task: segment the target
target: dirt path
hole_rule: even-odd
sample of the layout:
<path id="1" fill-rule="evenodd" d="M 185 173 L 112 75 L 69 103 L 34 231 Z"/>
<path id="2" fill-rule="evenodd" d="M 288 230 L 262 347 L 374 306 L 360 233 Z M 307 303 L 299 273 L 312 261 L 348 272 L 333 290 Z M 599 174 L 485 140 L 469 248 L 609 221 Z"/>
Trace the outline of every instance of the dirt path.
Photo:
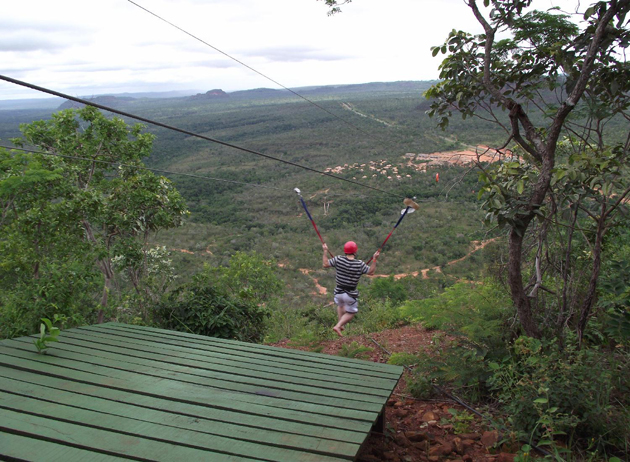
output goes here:
<path id="1" fill-rule="evenodd" d="M 308 276 L 314 281 L 317 292 L 311 293 L 314 295 L 327 295 L 327 292 L 328 293 L 326 288 L 320 285 L 318 279 L 317 279 L 313 277 L 309 274 L 315 270 L 303 269 L 299 269 L 299 271 L 303 274 Z"/>
<path id="2" fill-rule="evenodd" d="M 388 127 L 394 126 L 394 124 L 381 120 L 371 115 L 367 115 L 355 109 L 353 105 L 349 103 L 342 103 L 341 105 L 343 109 L 348 110 L 362 117 L 371 119 Z"/>
<path id="3" fill-rule="evenodd" d="M 494 238 L 481 241 L 471 241 L 472 248 L 466 255 L 458 259 L 447 262 L 444 266 L 449 266 L 465 260 L 466 259 L 476 252 L 482 249 L 492 242 L 497 241 L 498 237 Z M 410 276 L 416 277 L 421 274 L 423 279 L 429 279 L 428 272 L 433 271 L 440 273 L 442 272 L 442 266 L 436 266 L 434 267 L 408 273 L 402 273 L 394 275 L 395 280 Z M 391 275 L 377 274 L 368 277 L 377 278 L 386 278 Z"/>

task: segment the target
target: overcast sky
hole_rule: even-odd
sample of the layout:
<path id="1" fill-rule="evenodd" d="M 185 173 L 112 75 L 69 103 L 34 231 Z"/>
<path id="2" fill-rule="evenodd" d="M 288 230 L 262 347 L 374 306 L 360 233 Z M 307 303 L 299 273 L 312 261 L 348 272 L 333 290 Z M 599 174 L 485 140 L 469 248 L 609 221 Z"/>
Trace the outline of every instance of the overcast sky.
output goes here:
<path id="1" fill-rule="evenodd" d="M 430 46 L 442 44 L 452 28 L 478 33 L 480 29 L 463 0 L 356 0 L 344 6 L 342 13 L 329 17 L 323 0 L 133 0 L 138 4 L 287 87 L 437 79 L 440 58 L 431 58 Z M 278 85 L 148 13 L 127 0 L 22 0 L 4 3 L 0 11 L 0 74 L 74 96 L 130 92 L 222 89 L 227 92 L 255 88 L 280 88 Z M 0 81 L 0 99 L 50 97 L 45 94 Z M 578 0 L 534 0 L 534 6 L 542 10 L 557 5 L 569 7 Z"/>

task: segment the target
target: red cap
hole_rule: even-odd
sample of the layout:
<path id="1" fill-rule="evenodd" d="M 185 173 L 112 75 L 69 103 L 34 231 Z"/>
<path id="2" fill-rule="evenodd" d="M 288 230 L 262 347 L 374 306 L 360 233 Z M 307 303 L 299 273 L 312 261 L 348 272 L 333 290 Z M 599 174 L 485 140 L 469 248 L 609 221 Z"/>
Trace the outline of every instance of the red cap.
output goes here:
<path id="1" fill-rule="evenodd" d="M 356 243 L 352 241 L 348 241 L 344 246 L 344 253 L 347 254 L 356 254 L 358 248 Z"/>

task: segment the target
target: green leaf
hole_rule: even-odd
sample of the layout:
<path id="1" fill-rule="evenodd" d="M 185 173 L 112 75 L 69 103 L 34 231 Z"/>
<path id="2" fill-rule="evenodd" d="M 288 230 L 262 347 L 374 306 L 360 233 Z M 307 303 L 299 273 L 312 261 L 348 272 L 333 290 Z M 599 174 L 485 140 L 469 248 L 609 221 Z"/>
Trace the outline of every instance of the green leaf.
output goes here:
<path id="1" fill-rule="evenodd" d="M 596 6 L 594 5 L 593 5 L 586 10 L 584 14 L 584 19 L 587 20 L 594 14 Z"/>
<path id="2" fill-rule="evenodd" d="M 532 402 L 540 404 L 544 404 L 548 403 L 548 399 L 546 398 L 539 398 L 535 400 Z"/>

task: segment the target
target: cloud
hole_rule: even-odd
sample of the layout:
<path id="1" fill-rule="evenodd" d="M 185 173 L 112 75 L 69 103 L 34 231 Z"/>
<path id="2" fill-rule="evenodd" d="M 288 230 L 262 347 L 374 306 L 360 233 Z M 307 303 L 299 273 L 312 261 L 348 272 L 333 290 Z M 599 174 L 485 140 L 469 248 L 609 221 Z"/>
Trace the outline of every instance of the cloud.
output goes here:
<path id="1" fill-rule="evenodd" d="M 5 35 L 0 43 L 0 52 L 13 52 L 20 53 L 36 51 L 43 51 L 54 52 L 64 49 L 67 45 L 57 40 L 52 40 L 48 37 L 42 34 L 37 34 L 31 33 L 22 32 Z"/>
<path id="2" fill-rule="evenodd" d="M 336 61 L 348 59 L 353 59 L 352 55 L 333 52 L 323 49 L 304 47 L 285 47 L 281 48 L 255 48 L 245 52 L 241 55 L 254 58 L 262 58 L 269 61 L 284 62 L 301 62 L 309 60 L 324 61 Z"/>

